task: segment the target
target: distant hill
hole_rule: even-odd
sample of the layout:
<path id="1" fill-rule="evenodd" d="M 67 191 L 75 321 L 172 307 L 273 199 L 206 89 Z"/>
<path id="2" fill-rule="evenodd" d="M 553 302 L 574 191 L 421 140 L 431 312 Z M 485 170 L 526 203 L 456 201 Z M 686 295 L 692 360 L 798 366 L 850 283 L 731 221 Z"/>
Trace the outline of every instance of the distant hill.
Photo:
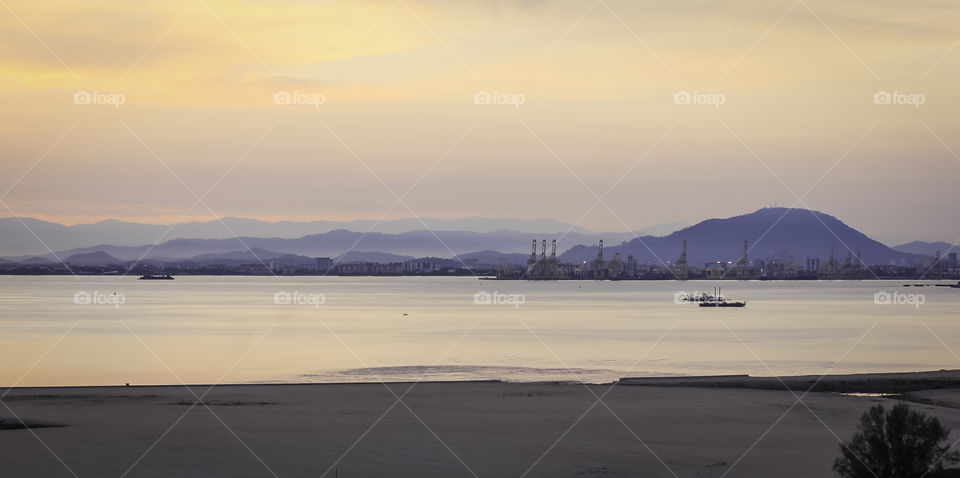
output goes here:
<path id="1" fill-rule="evenodd" d="M 723 219 L 711 219 L 662 237 L 643 237 L 616 245 L 608 243 L 603 256 L 608 260 L 619 252 L 624 261 L 631 253 L 637 262 L 644 263 L 674 262 L 679 257 L 684 239 L 688 244 L 687 258 L 689 265 L 700 266 L 707 262 L 724 261 L 737 261 L 743 252 L 743 240 L 748 240 L 751 246 L 750 259 L 781 259 L 785 253 L 801 264 L 807 257 L 827 259 L 832 247 L 839 262 L 845 260 L 848 250 L 861 251 L 864 264 L 887 264 L 891 261 L 917 261 L 916 255 L 895 250 L 848 226 L 834 216 L 806 209 L 764 208 L 749 214 Z M 560 258 L 564 262 L 591 261 L 597 256 L 597 246 L 577 246 L 564 253 Z"/>
<path id="2" fill-rule="evenodd" d="M 190 222 L 172 226 L 126 222 L 110 219 L 95 223 L 69 226 L 30 218 L 0 217 L 0 256 L 17 256 L 42 255 L 48 252 L 44 244 L 57 251 L 87 248 L 103 244 L 132 247 L 178 239 L 228 239 L 236 236 L 245 237 L 291 239 L 343 230 L 359 233 L 366 231 L 383 234 L 400 234 L 425 230 L 504 235 L 557 235 L 568 230 L 576 236 L 606 237 L 610 240 L 625 240 L 633 236 L 632 232 L 593 233 L 583 228 L 550 219 L 493 218 L 473 217 L 449 220 L 424 218 L 422 223 L 416 218 L 382 221 L 371 230 L 375 222 L 369 220 L 347 221 L 288 221 L 270 222 L 253 219 L 226 217 L 222 221 Z M 651 226 L 636 233 L 656 235 L 665 234 L 680 228 L 681 224 L 675 223 Z"/>
<path id="3" fill-rule="evenodd" d="M 489 250 L 484 250 L 470 253 L 460 254 L 458 256 L 461 260 L 465 261 L 469 259 L 476 259 L 479 264 L 500 265 L 524 265 L 529 257 L 529 253 L 505 253 Z"/>
<path id="4" fill-rule="evenodd" d="M 131 261 L 136 260 L 177 262 L 186 260 L 203 264 L 239 265 L 273 261 L 295 265 L 312 262 L 316 257 L 337 258 L 344 254 L 343 262 L 400 262 L 414 258 L 429 257 L 475 259 L 484 264 L 524 264 L 530 252 L 531 241 L 557 238 L 561 261 L 569 263 L 592 261 L 596 256 L 598 239 L 605 239 L 605 259 L 611 259 L 618 251 L 624 260 L 632 254 L 639 263 L 673 262 L 678 258 L 683 240 L 688 241 L 688 263 L 700 267 L 706 262 L 739 260 L 745 239 L 750 241 L 750 259 L 781 259 L 787 254 L 800 264 L 808 257 L 826 259 L 832 248 L 838 260 L 843 262 L 849 250 L 862 252 L 863 261 L 869 264 L 914 263 L 922 259 L 917 254 L 890 248 L 824 213 L 804 209 L 764 208 L 749 214 L 723 219 L 710 219 L 664 236 L 604 235 L 572 232 L 564 236 L 560 234 L 536 234 L 502 230 L 488 232 L 415 230 L 396 234 L 373 232 L 367 234 L 341 229 L 294 238 L 273 237 L 187 238 L 171 239 L 153 246 L 147 243 L 133 246 L 107 244 L 57 251 L 59 257 L 99 265 L 109 261 Z M 38 256 L 5 258 L 19 262 L 48 263 L 55 260 L 51 253 Z"/>
<path id="5" fill-rule="evenodd" d="M 16 262 L 22 264 L 34 264 L 41 265 L 50 264 L 58 262 L 57 260 L 41 256 L 30 256 L 28 257 L 18 258 L 15 260 L 9 262 Z"/>
<path id="6" fill-rule="evenodd" d="M 362 262 L 389 263 L 405 262 L 414 259 L 414 256 L 404 255 L 400 255 L 380 252 L 358 251 L 351 251 L 341 256 L 334 257 L 334 259 L 341 263 Z"/>
<path id="7" fill-rule="evenodd" d="M 225 253 L 210 253 L 198 255 L 186 258 L 182 262 L 190 262 L 198 264 L 202 266 L 212 265 L 235 266 L 247 264 L 267 264 L 270 262 L 277 262 L 288 265 L 296 265 L 313 263 L 315 259 L 310 257 L 300 256 L 271 251 L 258 248 L 254 248 L 251 250 L 233 251 Z"/>
<path id="8" fill-rule="evenodd" d="M 221 239 L 173 239 L 157 245 L 119 246 L 106 244 L 57 252 L 60 257 L 97 252 L 102 252 L 123 260 L 136 260 L 142 257 L 155 260 L 176 261 L 199 256 L 234 253 L 251 249 L 314 257 L 337 257 L 349 251 L 362 251 L 399 256 L 418 257 L 433 256 L 450 258 L 454 255 L 486 250 L 494 250 L 503 253 L 529 254 L 531 239 L 550 239 L 562 235 L 528 234 L 512 231 L 499 231 L 484 233 L 457 231 L 414 231 L 398 234 L 371 233 L 367 234 L 343 230 L 327 232 L 293 239 L 244 237 Z M 599 237 L 572 232 L 559 240 L 558 247 L 562 250 L 576 244 L 587 244 L 596 242 Z M 54 259 L 52 255 L 44 255 L 49 261 Z M 349 260 L 367 260 L 353 258 Z"/>
<path id="9" fill-rule="evenodd" d="M 94 266 L 115 265 L 119 265 L 125 262 L 102 251 L 97 251 L 95 252 L 74 254 L 64 258 L 63 261 L 69 264 L 84 266 Z"/>
<path id="10" fill-rule="evenodd" d="M 934 242 L 914 241 L 909 243 L 894 246 L 893 249 L 904 253 L 921 255 L 930 257 L 934 257 L 938 251 L 944 256 L 946 256 L 948 252 L 956 252 L 957 248 L 946 242 Z"/>

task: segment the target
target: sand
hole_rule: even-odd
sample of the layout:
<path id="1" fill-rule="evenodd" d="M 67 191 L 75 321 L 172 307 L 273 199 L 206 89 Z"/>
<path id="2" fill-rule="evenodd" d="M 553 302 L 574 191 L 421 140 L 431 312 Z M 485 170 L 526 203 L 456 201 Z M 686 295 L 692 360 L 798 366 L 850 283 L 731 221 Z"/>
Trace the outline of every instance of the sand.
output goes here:
<path id="1" fill-rule="evenodd" d="M 214 387 L 205 398 L 206 406 L 191 406 L 195 398 L 182 386 L 11 389 L 0 407 L 0 417 L 12 419 L 11 410 L 25 421 L 65 427 L 0 430 L 0 476 L 79 477 L 121 476 L 352 477 L 383 476 L 449 477 L 490 476 L 620 476 L 671 477 L 768 476 L 789 477 L 833 476 L 830 468 L 838 451 L 838 438 L 847 439 L 853 433 L 860 414 L 875 403 L 894 403 L 890 398 L 846 396 L 827 392 L 811 392 L 804 400 L 813 413 L 800 404 L 784 415 L 796 400 L 789 391 L 738 388 L 616 385 L 599 406 L 590 391 L 602 395 L 611 385 L 490 383 L 420 383 L 403 400 L 416 414 L 399 404 L 383 384 L 275 385 L 227 385 Z M 916 406 L 960 431 L 960 389 L 915 391 Z M 400 396 L 411 384 L 392 384 L 388 386 Z M 192 389 L 199 395 L 208 389 L 198 385 Z"/>

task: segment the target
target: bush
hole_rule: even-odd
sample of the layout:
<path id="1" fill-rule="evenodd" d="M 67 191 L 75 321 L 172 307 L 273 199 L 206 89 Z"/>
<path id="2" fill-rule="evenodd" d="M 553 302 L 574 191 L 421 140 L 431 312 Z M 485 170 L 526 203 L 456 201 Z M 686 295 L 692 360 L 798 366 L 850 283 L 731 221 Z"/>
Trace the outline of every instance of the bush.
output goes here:
<path id="1" fill-rule="evenodd" d="M 876 405 L 862 415 L 857 431 L 849 442 L 840 445 L 841 456 L 836 459 L 833 469 L 844 478 L 916 478 L 937 476 L 944 471 L 944 466 L 960 460 L 960 456 L 946 443 L 951 431 L 942 425 L 936 417 L 928 417 L 903 403 L 895 405 L 888 413 L 882 405 Z"/>

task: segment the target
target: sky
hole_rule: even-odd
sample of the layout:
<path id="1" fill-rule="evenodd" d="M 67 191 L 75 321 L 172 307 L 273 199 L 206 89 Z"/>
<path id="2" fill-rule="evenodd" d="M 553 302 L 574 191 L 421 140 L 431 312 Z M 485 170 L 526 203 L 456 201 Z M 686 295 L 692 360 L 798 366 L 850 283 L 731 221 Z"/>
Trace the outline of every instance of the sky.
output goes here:
<path id="1" fill-rule="evenodd" d="M 514 1 L 484 0 L 306 1 L 1 1 L 0 8 L 0 216 L 29 216 L 68 224 L 106 219 L 161 223 L 239 216 L 269 220 L 496 217 L 553 218 L 597 231 L 623 231 L 656 224 L 738 215 L 771 205 L 806 207 L 827 212 L 883 242 L 960 239 L 956 208 L 960 158 L 956 112 L 960 107 L 960 10 L 954 1 L 868 1 L 778 0 L 653 2 L 640 0 Z"/>

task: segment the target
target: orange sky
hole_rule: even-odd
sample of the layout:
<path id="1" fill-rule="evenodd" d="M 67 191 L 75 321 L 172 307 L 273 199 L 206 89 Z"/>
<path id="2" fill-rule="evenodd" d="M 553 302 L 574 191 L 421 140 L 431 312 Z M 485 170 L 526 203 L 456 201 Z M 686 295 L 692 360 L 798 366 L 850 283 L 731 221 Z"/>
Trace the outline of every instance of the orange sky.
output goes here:
<path id="1" fill-rule="evenodd" d="M 228 2 L 224 1 L 6 1 L 0 11 L 0 195 L 0 216 L 16 214 L 73 223 L 107 218 L 156 222 L 238 216 L 272 219 L 331 219 L 488 216 L 550 217 L 596 230 L 620 231 L 652 224 L 740 214 L 776 202 L 824 210 L 881 239 L 956 240 L 960 235 L 955 210 L 960 144 L 956 137 L 957 83 L 960 66 L 960 10 L 953 1 L 855 1 L 842 3 L 813 0 L 721 2 L 420 0 Z M 489 104 L 475 104 L 477 92 L 497 93 Z M 675 104 L 679 91 L 694 93 L 692 104 Z M 875 104 L 875 93 L 893 92 L 891 104 Z M 276 93 L 290 93 L 294 104 L 275 104 Z"/>

